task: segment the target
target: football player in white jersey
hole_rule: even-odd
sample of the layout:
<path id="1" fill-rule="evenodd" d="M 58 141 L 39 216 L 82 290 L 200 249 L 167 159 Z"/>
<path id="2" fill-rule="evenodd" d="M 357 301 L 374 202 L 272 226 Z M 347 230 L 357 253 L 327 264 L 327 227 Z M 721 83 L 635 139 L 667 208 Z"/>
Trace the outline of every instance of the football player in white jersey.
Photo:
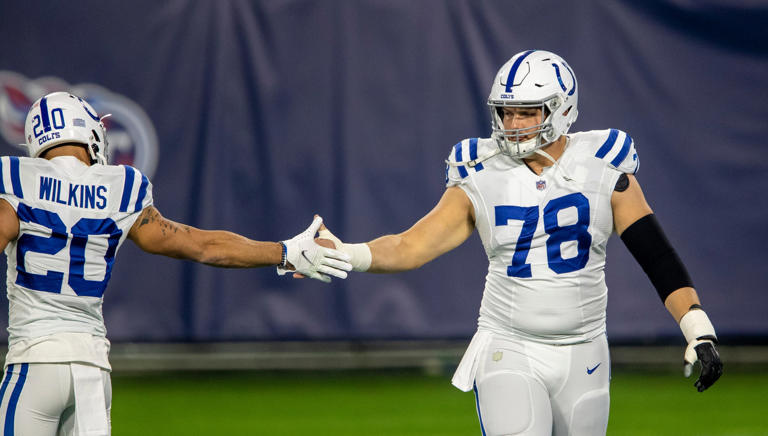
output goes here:
<path id="1" fill-rule="evenodd" d="M 684 355 L 686 377 L 695 361 L 701 361 L 701 373 L 695 385 L 700 392 L 715 383 L 723 369 L 715 346 L 715 331 L 700 303 L 684 266 L 665 237 L 634 176 L 640 164 L 630 135 L 615 129 L 567 134 L 577 115 L 578 83 L 572 70 L 562 58 L 548 51 L 530 50 L 515 55 L 496 73 L 488 101 L 493 127 L 492 137 L 465 139 L 454 146 L 447 161 L 445 193 L 434 209 L 404 233 L 384 236 L 364 244 L 345 244 L 323 227 L 319 233 L 351 256 L 355 271 L 392 272 L 414 269 L 462 244 L 477 228 L 489 261 L 477 330 L 454 376 L 453 383 L 464 391 L 474 390 L 483 435 L 605 435 L 608 420 L 610 363 L 605 328 L 607 290 L 604 277 L 606 243 L 613 231 L 618 234 L 646 272 L 689 343 Z"/>
<path id="2" fill-rule="evenodd" d="M 327 282 L 332 275 L 343 279 L 351 268 L 345 253 L 318 245 L 313 239 L 323 219 L 316 217 L 309 228 L 292 239 L 280 242 L 255 241 L 231 232 L 202 230 L 165 219 L 153 205 L 152 186 L 147 177 L 130 166 L 106 165 L 107 140 L 104 125 L 92 107 L 80 98 L 62 91 L 44 96 L 31 106 L 24 128 L 29 157 L 1 157 L 0 164 L 0 244 L 7 256 L 7 290 L 9 302 L 9 346 L 0 393 L 0 423 L 4 435 L 109 435 L 111 398 L 109 351 L 101 307 L 118 249 L 127 237 L 147 252 L 199 262 L 218 267 L 243 268 L 277 265 L 279 274 L 291 270 Z"/>

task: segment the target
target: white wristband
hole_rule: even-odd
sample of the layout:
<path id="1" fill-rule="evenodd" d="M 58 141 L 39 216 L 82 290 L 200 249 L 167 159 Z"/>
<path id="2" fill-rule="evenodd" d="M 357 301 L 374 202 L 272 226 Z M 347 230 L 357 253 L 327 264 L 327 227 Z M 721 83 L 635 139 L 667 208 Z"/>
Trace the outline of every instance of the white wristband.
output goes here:
<path id="1" fill-rule="evenodd" d="M 372 255 L 369 246 L 365 243 L 348 244 L 344 243 L 340 249 L 343 253 L 349 254 L 351 258 L 350 262 L 353 266 L 353 270 L 359 272 L 364 272 L 369 269 L 372 261 Z"/>
<path id="2" fill-rule="evenodd" d="M 319 237 L 325 239 L 332 241 L 335 245 L 337 249 L 347 254 L 351 257 L 349 262 L 353 265 L 353 270 L 357 272 L 364 272 L 369 269 L 372 261 L 372 255 L 369 246 L 365 243 L 348 244 L 342 242 L 339 238 L 332 234 L 329 230 L 325 228 L 319 231 Z"/>
<path id="3" fill-rule="evenodd" d="M 694 309 L 687 312 L 681 319 L 679 324 L 687 342 L 689 343 L 701 337 L 709 336 L 716 337 L 715 330 L 706 313 L 700 309 Z"/>

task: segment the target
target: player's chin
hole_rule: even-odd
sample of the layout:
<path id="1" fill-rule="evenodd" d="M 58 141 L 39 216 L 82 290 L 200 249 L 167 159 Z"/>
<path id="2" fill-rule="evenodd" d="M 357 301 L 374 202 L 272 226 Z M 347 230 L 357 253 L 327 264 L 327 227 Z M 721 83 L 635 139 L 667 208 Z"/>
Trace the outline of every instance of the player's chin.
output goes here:
<path id="1" fill-rule="evenodd" d="M 322 238 L 315 238 L 315 242 L 319 245 L 328 248 L 336 248 L 334 243 L 330 240 Z"/>

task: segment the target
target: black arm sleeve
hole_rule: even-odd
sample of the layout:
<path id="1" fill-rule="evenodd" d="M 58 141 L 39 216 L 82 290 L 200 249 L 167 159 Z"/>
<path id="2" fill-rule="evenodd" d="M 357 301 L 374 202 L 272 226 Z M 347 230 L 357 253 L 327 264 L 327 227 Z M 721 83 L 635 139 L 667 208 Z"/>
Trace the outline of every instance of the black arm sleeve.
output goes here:
<path id="1" fill-rule="evenodd" d="M 692 281 L 686 269 L 678 255 L 664 234 L 659 223 L 654 214 L 649 214 L 630 225 L 621 235 L 622 240 L 649 278 L 663 302 L 674 291 L 683 287 L 693 287 Z"/>

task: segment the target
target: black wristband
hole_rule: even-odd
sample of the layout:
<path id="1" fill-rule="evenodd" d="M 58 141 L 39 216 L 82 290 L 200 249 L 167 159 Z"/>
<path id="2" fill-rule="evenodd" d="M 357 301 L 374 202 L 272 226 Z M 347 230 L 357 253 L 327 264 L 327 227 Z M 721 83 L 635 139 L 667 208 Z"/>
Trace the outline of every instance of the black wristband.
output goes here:
<path id="1" fill-rule="evenodd" d="M 664 234 L 654 214 L 649 214 L 629 226 L 621 235 L 622 240 L 649 278 L 663 302 L 672 292 L 683 287 L 693 287 L 692 281 L 684 265 Z"/>

